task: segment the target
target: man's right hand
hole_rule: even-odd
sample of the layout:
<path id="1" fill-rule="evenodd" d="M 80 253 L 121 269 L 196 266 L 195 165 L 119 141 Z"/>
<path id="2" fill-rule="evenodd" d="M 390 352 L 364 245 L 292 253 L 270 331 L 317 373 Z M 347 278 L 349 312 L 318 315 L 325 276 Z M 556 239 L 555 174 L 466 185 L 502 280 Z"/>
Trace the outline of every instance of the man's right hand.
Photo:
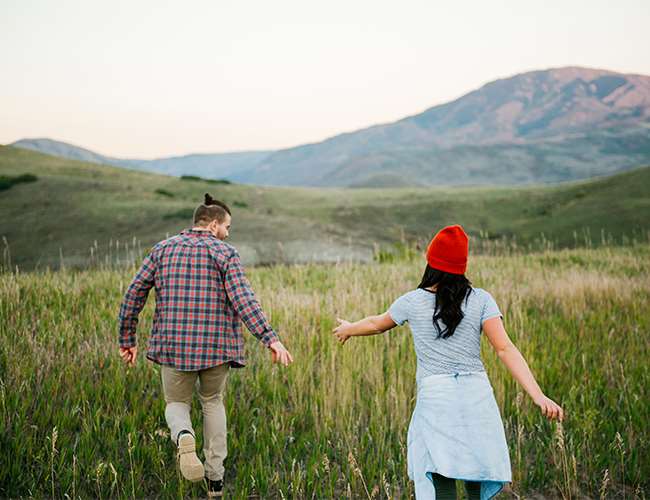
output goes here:
<path id="1" fill-rule="evenodd" d="M 269 345 L 269 349 L 271 350 L 272 358 L 272 363 L 281 363 L 286 366 L 293 362 L 293 358 L 287 349 L 283 345 L 280 341 L 276 341 Z"/>
<path id="2" fill-rule="evenodd" d="M 134 366 L 137 358 L 137 346 L 126 348 L 119 347 L 120 355 L 127 366 Z"/>

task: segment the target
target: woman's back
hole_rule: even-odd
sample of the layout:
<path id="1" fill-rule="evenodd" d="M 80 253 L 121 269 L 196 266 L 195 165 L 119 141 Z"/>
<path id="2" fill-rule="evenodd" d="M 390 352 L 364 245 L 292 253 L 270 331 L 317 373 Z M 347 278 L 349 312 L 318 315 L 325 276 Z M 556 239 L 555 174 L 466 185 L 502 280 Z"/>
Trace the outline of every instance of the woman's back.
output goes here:
<path id="1" fill-rule="evenodd" d="M 396 300 L 388 311 L 393 320 L 400 325 L 408 320 L 413 336 L 417 360 L 417 372 L 416 377 L 418 381 L 429 375 L 440 374 L 449 374 L 485 371 L 480 356 L 480 346 L 481 324 L 487 319 L 502 315 L 496 303 L 488 292 L 479 288 L 471 288 L 461 307 L 464 316 L 451 336 L 444 338 L 440 336 L 432 321 L 436 300 L 436 294 L 423 289 L 417 289 L 403 295 Z M 444 324 L 440 323 L 440 327 L 444 330 Z"/>

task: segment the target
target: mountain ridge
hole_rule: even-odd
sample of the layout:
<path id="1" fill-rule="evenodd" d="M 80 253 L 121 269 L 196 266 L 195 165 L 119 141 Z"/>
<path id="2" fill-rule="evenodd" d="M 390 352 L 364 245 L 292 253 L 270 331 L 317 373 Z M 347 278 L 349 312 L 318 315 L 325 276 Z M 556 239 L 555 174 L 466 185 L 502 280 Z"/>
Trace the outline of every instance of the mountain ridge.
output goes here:
<path id="1" fill-rule="evenodd" d="M 398 155 L 403 168 L 413 165 L 412 155 L 433 148 L 439 152 L 463 146 L 502 144 L 538 146 L 542 143 L 566 142 L 569 150 L 572 141 L 600 131 L 601 137 L 594 137 L 595 144 L 604 141 L 610 143 L 616 139 L 608 128 L 623 127 L 626 134 L 633 128 L 640 137 L 630 152 L 636 157 L 620 165 L 621 169 L 646 161 L 650 145 L 650 135 L 647 128 L 650 121 L 650 77 L 639 75 L 625 75 L 611 71 L 574 67 L 565 67 L 546 70 L 537 70 L 490 82 L 450 102 L 431 107 L 422 112 L 388 124 L 372 126 L 355 132 L 338 135 L 316 144 L 302 146 L 273 153 L 255 169 L 262 174 L 261 183 L 273 185 L 275 173 L 282 169 L 294 185 L 327 185 L 331 174 L 342 167 L 359 162 L 372 163 L 373 174 L 382 170 L 382 162 L 368 157 L 388 153 Z M 474 175 L 473 182 L 484 183 L 494 176 L 495 164 L 484 167 L 484 175 Z M 436 161 L 429 161 L 413 174 L 414 179 L 427 178 L 426 172 L 436 168 Z M 594 155 L 589 147 L 590 162 L 605 163 L 607 155 Z M 462 167 L 462 158 L 447 158 L 452 169 Z M 611 171 L 597 164 L 589 176 Z M 551 183 L 559 179 L 537 175 L 534 180 Z M 530 159 L 524 167 L 536 167 L 535 159 Z M 498 181 L 509 184 L 507 176 L 501 176 Z M 560 180 L 585 177 L 568 175 Z M 578 149 L 579 155 L 588 152 Z"/>
<path id="2" fill-rule="evenodd" d="M 336 135 L 317 142 L 275 151 L 228 153 L 202 156 L 165 158 L 156 160 L 122 160 L 106 157 L 108 164 L 175 175 L 191 174 L 211 178 L 223 177 L 236 182 L 266 185 L 363 187 L 382 182 L 389 184 L 391 177 L 402 185 L 547 183 L 586 178 L 621 171 L 650 161 L 650 76 L 618 73 L 610 70 L 567 66 L 565 67 L 530 71 L 494 80 L 460 97 L 398 120 Z"/>

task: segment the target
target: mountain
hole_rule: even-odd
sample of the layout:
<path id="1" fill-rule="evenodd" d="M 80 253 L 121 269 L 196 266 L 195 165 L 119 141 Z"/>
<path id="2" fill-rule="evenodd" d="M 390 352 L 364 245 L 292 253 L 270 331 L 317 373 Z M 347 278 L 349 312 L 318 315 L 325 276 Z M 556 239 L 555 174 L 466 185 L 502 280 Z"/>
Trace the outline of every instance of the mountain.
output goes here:
<path id="1" fill-rule="evenodd" d="M 264 187 L 236 184 L 217 184 L 76 161 L 12 147 L 0 146 L 0 247 L 0 268 L 10 264 L 26 270 L 64 265 L 78 267 L 118 260 L 139 259 L 152 244 L 191 225 L 192 212 L 207 192 L 231 205 L 233 217 L 231 240 L 247 263 L 371 260 L 376 246 L 385 249 L 404 241 L 417 241 L 423 247 L 437 228 L 460 222 L 471 235 L 473 251 L 480 251 L 482 245 L 502 246 L 501 237 L 515 238 L 519 248 L 540 248 L 539 237 L 563 247 L 586 243 L 648 241 L 650 234 L 650 166 L 604 178 L 549 186 L 483 187 L 422 187 L 365 189 Z"/>
<path id="2" fill-rule="evenodd" d="M 124 159 L 105 156 L 77 146 L 63 142 L 45 138 L 38 138 L 34 139 L 22 139 L 11 144 L 12 146 L 70 159 L 93 163 L 110 165 L 144 171 L 162 173 L 175 176 L 192 175 L 214 179 L 233 179 L 239 171 L 250 169 L 267 157 L 270 151 L 259 151 L 224 153 L 208 154 L 195 154 L 149 160 L 135 159 Z"/>
<path id="3" fill-rule="evenodd" d="M 579 179 L 619 171 L 650 160 L 650 76 L 618 74 L 610 71 L 573 67 L 525 73 L 492 82 L 458 99 L 396 122 L 339 135 L 322 142 L 274 152 L 247 174 L 253 183 L 325 186 L 377 184 L 399 178 L 401 183 L 429 185 L 442 184 L 511 184 Z"/>
<path id="4" fill-rule="evenodd" d="M 64 157 L 174 175 L 190 174 L 208 178 L 224 178 L 244 183 L 267 185 L 376 187 L 386 186 L 513 184 L 546 183 L 580 179 L 615 173 L 650 161 L 650 77 L 577 67 L 567 67 L 525 73 L 492 82 L 451 102 L 430 108 L 419 114 L 394 122 L 339 135 L 320 142 L 272 152 L 268 151 L 197 155 L 151 160 L 125 160 L 101 156 L 87 150 L 45 139 L 17 141 L 14 145 Z"/>

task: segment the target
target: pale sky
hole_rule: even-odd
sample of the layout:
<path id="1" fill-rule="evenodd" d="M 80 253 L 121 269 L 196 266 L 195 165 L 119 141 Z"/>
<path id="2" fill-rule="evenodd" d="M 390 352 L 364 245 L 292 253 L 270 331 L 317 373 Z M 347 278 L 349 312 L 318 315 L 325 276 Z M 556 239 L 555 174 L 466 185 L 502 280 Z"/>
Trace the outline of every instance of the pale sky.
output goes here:
<path id="1" fill-rule="evenodd" d="M 176 0 L 0 0 L 0 143 L 5 144 L 26 137 L 47 137 L 72 143 L 110 156 L 146 158 L 193 153 L 283 148 L 324 139 L 332 135 L 398 119 L 448 101 L 493 80 L 530 70 L 571 65 L 601 68 L 628 73 L 650 74 L 650 0 L 476 0 L 472 1 L 360 0 Z"/>

